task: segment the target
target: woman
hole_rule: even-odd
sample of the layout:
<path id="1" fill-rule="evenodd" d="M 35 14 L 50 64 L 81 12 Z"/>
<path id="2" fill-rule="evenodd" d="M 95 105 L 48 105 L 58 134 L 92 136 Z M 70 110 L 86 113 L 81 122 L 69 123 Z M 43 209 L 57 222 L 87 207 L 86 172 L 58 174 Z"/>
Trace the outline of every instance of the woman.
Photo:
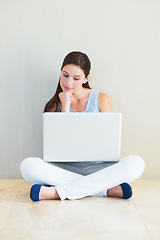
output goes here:
<path id="1" fill-rule="evenodd" d="M 72 162 L 68 163 L 47 163 L 39 158 L 27 158 L 23 160 L 20 167 L 22 175 L 26 180 L 34 184 L 31 189 L 30 196 L 33 201 L 61 199 L 61 200 L 68 199 L 77 199 L 89 196 L 109 196 L 127 199 L 132 196 L 132 187 L 126 182 L 130 182 L 141 176 L 145 166 L 143 159 L 135 154 L 122 159 L 117 163 L 108 166 L 107 163 L 93 163 L 89 162 L 85 163 L 77 163 Z M 56 92 L 52 99 L 45 106 L 44 112 L 72 112 L 70 113 L 79 112 L 112 112 L 109 96 L 104 93 L 93 90 L 90 87 L 88 81 L 90 77 L 90 68 L 91 66 L 90 61 L 87 55 L 81 52 L 70 52 L 65 58 L 62 65 L 60 77 Z"/>

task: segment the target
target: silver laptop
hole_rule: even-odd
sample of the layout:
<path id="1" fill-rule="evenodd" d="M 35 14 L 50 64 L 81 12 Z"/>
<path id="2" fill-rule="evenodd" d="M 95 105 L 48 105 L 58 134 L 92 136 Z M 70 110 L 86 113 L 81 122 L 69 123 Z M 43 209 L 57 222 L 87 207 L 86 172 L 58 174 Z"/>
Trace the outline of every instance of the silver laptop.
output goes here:
<path id="1" fill-rule="evenodd" d="M 43 157 L 44 161 L 49 162 L 86 162 L 93 161 L 116 162 L 120 160 L 121 137 L 122 113 L 74 113 L 48 112 L 43 114 Z"/>

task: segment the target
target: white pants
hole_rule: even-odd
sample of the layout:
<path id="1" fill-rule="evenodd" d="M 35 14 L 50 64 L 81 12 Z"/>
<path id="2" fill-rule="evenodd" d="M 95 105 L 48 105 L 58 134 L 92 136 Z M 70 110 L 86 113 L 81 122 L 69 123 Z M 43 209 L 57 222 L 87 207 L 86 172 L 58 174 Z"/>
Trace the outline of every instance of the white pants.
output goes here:
<path id="1" fill-rule="evenodd" d="M 45 162 L 41 159 L 36 157 L 30 157 L 23 160 L 20 166 L 21 173 L 25 180 L 34 184 L 43 184 L 54 185 L 59 195 L 61 200 L 68 199 L 79 199 L 88 196 L 107 196 L 107 190 L 114 187 L 119 185 L 124 182 L 129 182 L 133 181 L 141 176 L 145 167 L 145 164 L 142 158 L 136 155 L 132 155 L 126 157 L 122 159 L 117 163 L 113 165 L 93 173 L 85 176 L 80 174 L 75 173 L 50 164 Z"/>

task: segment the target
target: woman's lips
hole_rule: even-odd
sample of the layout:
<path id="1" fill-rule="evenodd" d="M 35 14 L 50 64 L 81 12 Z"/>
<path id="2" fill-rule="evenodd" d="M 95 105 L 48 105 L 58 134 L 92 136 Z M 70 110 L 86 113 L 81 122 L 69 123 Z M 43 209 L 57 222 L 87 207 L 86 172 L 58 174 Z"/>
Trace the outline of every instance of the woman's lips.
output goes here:
<path id="1" fill-rule="evenodd" d="M 69 88 L 65 86 L 64 85 L 65 90 L 71 90 L 71 88 Z"/>

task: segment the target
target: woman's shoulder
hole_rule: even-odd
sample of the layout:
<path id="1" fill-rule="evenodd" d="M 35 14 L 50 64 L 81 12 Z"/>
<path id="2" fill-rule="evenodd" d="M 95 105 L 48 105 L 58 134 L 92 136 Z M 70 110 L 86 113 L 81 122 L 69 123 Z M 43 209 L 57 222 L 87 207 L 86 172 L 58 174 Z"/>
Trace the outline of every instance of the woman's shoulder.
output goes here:
<path id="1" fill-rule="evenodd" d="M 106 93 L 102 92 L 99 92 L 99 98 L 104 99 L 109 98 L 109 97 Z"/>
<path id="2" fill-rule="evenodd" d="M 99 93 L 99 97 L 98 95 L 99 101 L 99 108 L 100 112 L 111 112 L 112 111 L 111 107 L 111 103 L 110 98 L 106 93 L 100 92 Z"/>

